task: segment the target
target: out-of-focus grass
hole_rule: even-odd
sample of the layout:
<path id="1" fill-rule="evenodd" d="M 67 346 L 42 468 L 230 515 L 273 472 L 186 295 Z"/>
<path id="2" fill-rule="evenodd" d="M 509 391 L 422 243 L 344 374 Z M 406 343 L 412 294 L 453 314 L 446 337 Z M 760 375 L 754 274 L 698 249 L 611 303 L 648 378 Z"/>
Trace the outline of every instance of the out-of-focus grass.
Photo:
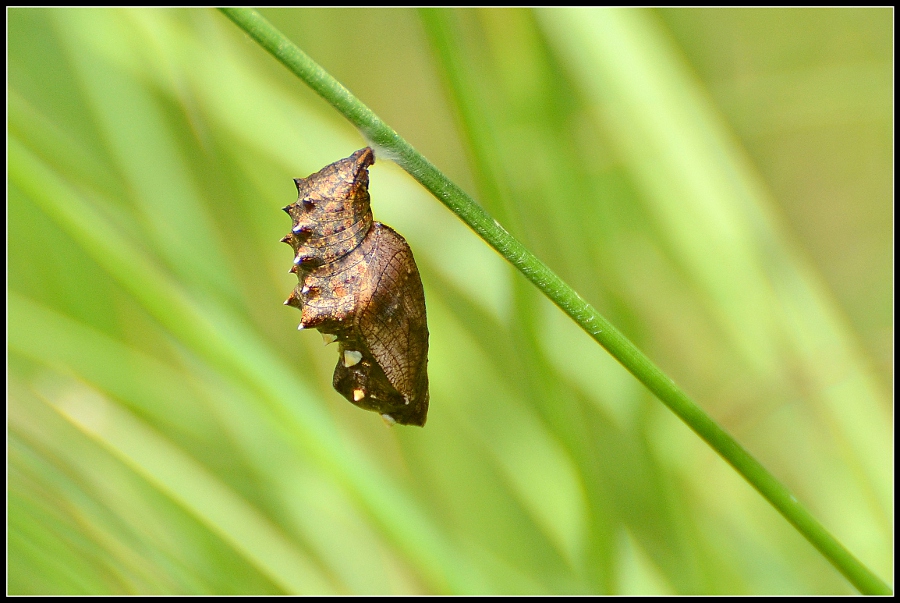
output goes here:
<path id="1" fill-rule="evenodd" d="M 210 10 L 11 9 L 9 15 L 9 567 L 12 593 L 423 593 L 846 593 L 849 586 L 785 521 L 600 349 L 390 162 L 372 167 L 374 215 L 407 236 L 424 276 L 431 334 L 432 407 L 426 429 L 384 428 L 377 416 L 354 409 L 329 388 L 334 356 L 313 334 L 295 332 L 298 312 L 279 305 L 291 288 L 289 250 L 276 242 L 289 226 L 279 208 L 294 199 L 293 182 L 366 144 L 350 127 L 220 15 Z M 422 16 L 409 10 L 265 10 L 265 15 L 461 185 L 644 349 L 797 494 L 845 545 L 885 579 L 892 568 L 893 455 L 889 398 L 891 320 L 892 16 L 888 10 L 456 11 Z"/>

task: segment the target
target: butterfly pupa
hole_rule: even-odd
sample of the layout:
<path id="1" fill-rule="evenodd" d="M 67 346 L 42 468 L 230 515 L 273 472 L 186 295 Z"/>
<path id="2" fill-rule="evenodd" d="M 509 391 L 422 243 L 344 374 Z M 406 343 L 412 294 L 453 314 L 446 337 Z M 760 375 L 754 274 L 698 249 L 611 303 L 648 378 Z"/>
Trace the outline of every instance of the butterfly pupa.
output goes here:
<path id="1" fill-rule="evenodd" d="M 425 425 L 429 401 L 427 368 L 428 334 L 424 292 L 419 272 L 410 249 L 404 238 L 388 226 L 373 220 L 370 204 L 368 167 L 375 163 L 374 151 L 367 147 L 305 178 L 294 179 L 299 193 L 297 201 L 283 208 L 292 218 L 292 229 L 282 240 L 295 251 L 291 272 L 297 275 L 298 284 L 284 303 L 301 310 L 300 329 L 316 328 L 329 341 L 337 341 L 339 348 L 339 359 L 334 372 L 333 387 L 349 401 L 359 407 L 379 413 L 387 424 Z"/>

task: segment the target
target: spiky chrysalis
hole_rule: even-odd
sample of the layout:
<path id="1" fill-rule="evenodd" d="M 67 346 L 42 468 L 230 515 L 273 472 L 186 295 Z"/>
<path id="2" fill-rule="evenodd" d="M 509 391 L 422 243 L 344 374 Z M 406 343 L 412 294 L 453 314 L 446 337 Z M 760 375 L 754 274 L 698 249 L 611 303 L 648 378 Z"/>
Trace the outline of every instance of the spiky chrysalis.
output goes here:
<path id="1" fill-rule="evenodd" d="M 341 347 L 333 381 L 334 388 L 353 404 L 381 414 L 386 423 L 424 425 L 429 403 L 427 368 L 428 334 L 423 286 L 411 251 L 404 238 L 387 226 L 373 220 L 368 189 L 368 167 L 375 162 L 373 150 L 367 147 L 305 178 L 295 179 L 299 200 L 283 209 L 292 217 L 292 229 L 282 240 L 294 249 L 294 264 L 290 270 L 298 276 L 298 284 L 285 303 L 302 310 L 300 329 L 315 328 Z"/>

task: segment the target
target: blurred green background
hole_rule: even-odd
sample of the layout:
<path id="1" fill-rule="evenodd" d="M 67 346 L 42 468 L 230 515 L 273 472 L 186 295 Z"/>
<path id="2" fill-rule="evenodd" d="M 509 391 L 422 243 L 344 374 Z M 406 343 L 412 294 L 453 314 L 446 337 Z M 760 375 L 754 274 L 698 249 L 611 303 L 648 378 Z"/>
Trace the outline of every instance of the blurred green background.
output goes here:
<path id="1" fill-rule="evenodd" d="M 477 237 L 384 156 L 370 169 L 374 215 L 407 237 L 421 270 L 429 312 L 431 407 L 426 428 L 393 427 L 345 402 L 330 386 L 335 354 L 315 333 L 296 332 L 299 312 L 281 305 L 294 284 L 290 250 L 278 241 L 290 225 L 280 208 L 296 199 L 293 182 L 367 144 L 348 123 L 215 10 L 8 9 L 8 592 L 27 593 L 851 593 L 851 586 L 723 461 Z M 702 10 L 266 10 L 261 12 L 485 207 L 622 330 L 789 487 L 848 548 L 888 581 L 893 565 L 892 319 L 893 9 Z"/>

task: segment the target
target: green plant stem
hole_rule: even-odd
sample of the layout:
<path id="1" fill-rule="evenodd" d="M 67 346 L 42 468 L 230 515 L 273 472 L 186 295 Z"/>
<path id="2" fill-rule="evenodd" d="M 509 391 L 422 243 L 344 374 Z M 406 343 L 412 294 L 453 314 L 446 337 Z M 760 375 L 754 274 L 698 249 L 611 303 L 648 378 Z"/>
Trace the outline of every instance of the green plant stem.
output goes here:
<path id="1" fill-rule="evenodd" d="M 376 147 L 376 154 L 393 160 L 443 203 L 555 303 L 727 461 L 755 488 L 863 594 L 891 594 L 891 589 L 855 557 L 767 470 L 693 401 L 645 355 L 596 310 L 510 234 L 472 199 L 328 73 L 288 39 L 254 9 L 222 8 L 222 12 L 341 113 Z"/>

